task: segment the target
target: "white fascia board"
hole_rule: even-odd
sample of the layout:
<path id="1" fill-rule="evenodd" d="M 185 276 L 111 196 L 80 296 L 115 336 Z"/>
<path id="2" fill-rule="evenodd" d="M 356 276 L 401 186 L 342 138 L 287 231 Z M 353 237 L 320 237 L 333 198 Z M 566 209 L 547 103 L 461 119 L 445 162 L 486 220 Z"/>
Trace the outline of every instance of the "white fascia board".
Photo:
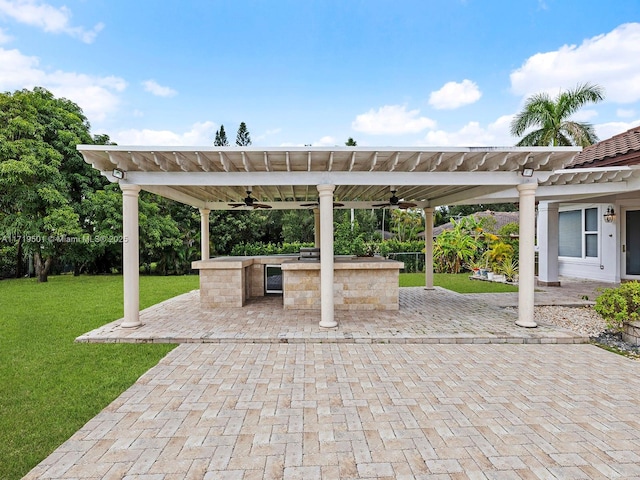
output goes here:
<path id="1" fill-rule="evenodd" d="M 595 183 L 585 184 L 563 185 L 541 186 L 536 190 L 536 198 L 541 200 L 546 199 L 561 199 L 565 198 L 569 199 L 574 196 L 582 197 L 591 195 L 596 196 L 629 192 L 635 189 L 629 187 L 628 182 L 624 181 L 615 183 Z M 492 201 L 495 203 L 517 201 L 519 197 L 517 190 L 514 188 L 510 188 L 503 191 L 490 194 L 474 199 L 480 203 Z"/>
<path id="2" fill-rule="evenodd" d="M 428 186 L 433 185 L 459 186 L 468 185 L 497 185 L 512 186 L 521 183 L 522 178 L 519 172 L 141 172 L 129 171 L 126 177 L 126 183 L 142 185 L 187 186 L 242 186 L 250 185 L 273 186 L 286 185 L 297 186 L 329 184 L 338 186 L 347 185 L 371 185 L 380 186 L 393 185 L 397 186 L 412 185 Z"/>
<path id="3" fill-rule="evenodd" d="M 591 173 L 609 172 L 630 171 L 636 171 L 640 170 L 640 165 L 629 165 L 625 166 L 619 166 L 597 167 L 581 168 L 561 169 L 553 171 L 553 174 L 568 174 Z"/>
<path id="4" fill-rule="evenodd" d="M 450 153 L 471 153 L 484 152 L 499 153 L 503 152 L 524 153 L 529 152 L 536 153 L 555 152 L 562 153 L 582 151 L 582 147 L 493 147 L 488 146 L 470 147 L 397 147 L 390 146 L 378 147 L 373 146 L 359 147 L 335 146 L 318 147 L 298 146 L 285 147 L 235 146 L 221 147 L 208 145 L 204 146 L 172 146 L 162 145 L 158 146 L 138 145 L 96 145 L 80 144 L 75 148 L 79 151 L 149 152 L 250 152 L 284 153 L 286 152 L 349 152 L 353 151 L 360 152 L 428 152 L 437 153 L 441 152 Z"/>

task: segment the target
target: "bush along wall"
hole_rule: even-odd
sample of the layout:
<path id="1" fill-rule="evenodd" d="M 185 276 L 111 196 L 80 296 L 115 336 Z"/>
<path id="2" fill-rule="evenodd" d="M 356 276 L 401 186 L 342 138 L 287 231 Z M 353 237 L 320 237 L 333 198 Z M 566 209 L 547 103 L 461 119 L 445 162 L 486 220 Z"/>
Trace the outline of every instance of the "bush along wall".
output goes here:
<path id="1" fill-rule="evenodd" d="M 606 321 L 608 330 L 616 332 L 621 332 L 623 341 L 636 346 L 640 346 L 640 283 L 636 281 L 622 283 L 619 287 L 604 289 L 601 295 L 596 298 L 596 304 L 594 308 Z"/>
<path id="2" fill-rule="evenodd" d="M 231 255 L 236 256 L 278 255 L 289 254 L 295 254 L 299 253 L 300 249 L 304 247 L 313 247 L 314 243 L 305 243 L 299 242 L 275 244 L 273 243 L 258 243 L 248 243 L 236 244 L 232 249 Z"/>
<path id="3" fill-rule="evenodd" d="M 380 255 L 395 260 L 405 262 L 405 272 L 419 272 L 424 271 L 425 260 L 424 255 L 424 241 L 410 241 L 402 242 L 395 240 L 380 242 L 365 241 L 359 237 L 350 242 L 341 242 L 339 246 L 334 244 L 334 254 L 339 255 L 348 255 L 365 256 Z M 314 247 L 313 243 L 292 242 L 282 244 L 266 243 L 248 243 L 238 244 L 233 247 L 231 255 L 237 256 L 297 254 L 304 247 Z"/>

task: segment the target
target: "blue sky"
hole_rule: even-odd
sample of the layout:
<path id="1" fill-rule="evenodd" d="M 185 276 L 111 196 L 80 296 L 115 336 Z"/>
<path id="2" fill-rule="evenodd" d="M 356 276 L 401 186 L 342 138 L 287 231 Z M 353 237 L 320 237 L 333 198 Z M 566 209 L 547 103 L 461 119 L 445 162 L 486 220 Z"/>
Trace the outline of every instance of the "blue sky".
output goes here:
<path id="1" fill-rule="evenodd" d="M 0 0 L 0 91 L 42 86 L 81 105 L 91 123 L 93 133 L 106 133 L 120 145 L 210 145 L 219 126 L 223 123 L 232 144 L 240 121 L 246 122 L 255 146 L 317 145 L 342 145 L 351 136 L 362 146 L 512 146 L 517 140 L 509 135 L 509 122 L 529 94 L 546 91 L 552 95 L 588 81 L 605 87 L 606 101 L 583 109 L 575 119 L 592 122 L 602 140 L 640 123 L 640 0 L 517 0 L 287 0 L 180 1 L 166 0 Z"/>

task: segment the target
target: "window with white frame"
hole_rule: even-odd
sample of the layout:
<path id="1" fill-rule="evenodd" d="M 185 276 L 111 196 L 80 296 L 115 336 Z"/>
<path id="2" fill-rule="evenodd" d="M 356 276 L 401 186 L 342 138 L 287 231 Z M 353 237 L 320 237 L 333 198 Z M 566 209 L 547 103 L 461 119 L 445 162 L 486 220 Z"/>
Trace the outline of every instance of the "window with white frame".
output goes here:
<path id="1" fill-rule="evenodd" d="M 559 256 L 579 258 L 598 258 L 598 208 L 586 208 L 584 209 L 572 210 L 559 212 Z"/>

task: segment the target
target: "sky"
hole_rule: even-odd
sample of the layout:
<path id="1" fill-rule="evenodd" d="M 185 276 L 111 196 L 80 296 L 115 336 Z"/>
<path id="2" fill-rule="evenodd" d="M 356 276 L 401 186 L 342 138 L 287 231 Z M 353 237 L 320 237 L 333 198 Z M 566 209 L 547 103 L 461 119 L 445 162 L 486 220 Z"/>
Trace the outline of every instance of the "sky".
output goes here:
<path id="1" fill-rule="evenodd" d="M 39 86 L 77 103 L 90 121 L 92 134 L 106 134 L 119 145 L 212 146 L 216 131 L 223 124 L 232 145 L 240 122 L 246 122 L 254 146 L 342 146 L 350 136 L 361 146 L 511 146 L 519 140 L 509 134 L 509 124 L 528 96 L 545 91 L 552 96 L 588 82 L 604 87 L 605 101 L 584 107 L 572 119 L 592 123 L 601 140 L 640 124 L 640 0 L 344 0 L 0 0 L 0 91 L 7 92 Z"/>

